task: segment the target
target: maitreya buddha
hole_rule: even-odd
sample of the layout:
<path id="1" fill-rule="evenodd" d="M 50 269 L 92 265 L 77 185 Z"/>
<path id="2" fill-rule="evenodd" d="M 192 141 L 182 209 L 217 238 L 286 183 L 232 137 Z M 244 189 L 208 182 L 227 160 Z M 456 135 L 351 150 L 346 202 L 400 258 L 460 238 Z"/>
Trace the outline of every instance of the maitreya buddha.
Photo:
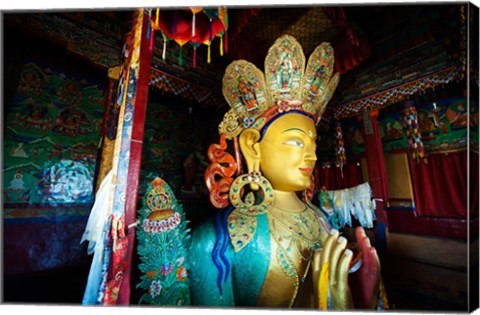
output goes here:
<path id="1" fill-rule="evenodd" d="M 231 107 L 219 127 L 220 144 L 210 147 L 209 154 L 212 163 L 207 170 L 206 180 L 211 192 L 210 201 L 221 210 L 214 217 L 196 226 L 191 235 L 191 246 L 188 251 L 191 303 L 195 305 L 218 306 L 317 307 L 324 309 L 376 308 L 380 275 L 379 259 L 362 228 L 357 229 L 355 252 L 347 244 L 347 240 L 329 226 L 328 220 L 319 209 L 302 196 L 312 186 L 312 173 L 316 160 L 316 126 L 339 81 L 338 73 L 333 74 L 334 56 L 332 47 L 324 42 L 313 51 L 306 65 L 302 48 L 295 38 L 286 35 L 279 38 L 269 50 L 265 62 L 265 75 L 254 65 L 244 60 L 235 61 L 227 67 L 223 80 L 223 94 Z M 235 157 L 227 153 L 227 139 L 234 143 Z"/>
<path id="2" fill-rule="evenodd" d="M 313 181 L 312 174 L 316 161 L 316 126 L 338 83 L 339 74 L 333 74 L 334 54 L 329 43 L 323 43 L 314 50 L 306 65 L 302 48 L 293 37 L 286 35 L 278 39 L 269 50 L 265 62 L 265 75 L 254 65 L 244 60 L 235 61 L 227 67 L 223 80 L 223 94 L 231 107 L 219 126 L 220 142 L 209 147 L 208 155 L 211 162 L 205 174 L 211 203 L 220 210 L 210 219 L 200 222 L 189 230 L 182 210 L 167 183 L 159 178 L 152 181 L 144 199 L 145 205 L 139 211 L 141 228 L 138 232 L 139 269 L 143 273 L 137 287 L 146 291 L 140 299 L 141 303 L 176 305 L 279 307 L 305 307 L 325 309 L 365 309 L 388 305 L 381 284 L 379 259 L 363 229 L 356 228 L 356 244 L 351 244 L 330 226 L 328 217 L 310 202 Z"/>

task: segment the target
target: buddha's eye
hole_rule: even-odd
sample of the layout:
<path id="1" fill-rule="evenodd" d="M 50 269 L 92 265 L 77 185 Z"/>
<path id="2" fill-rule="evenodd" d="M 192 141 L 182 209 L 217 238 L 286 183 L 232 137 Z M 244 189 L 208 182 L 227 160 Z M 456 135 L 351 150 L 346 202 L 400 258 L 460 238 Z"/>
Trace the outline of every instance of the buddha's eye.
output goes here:
<path id="1" fill-rule="evenodd" d="M 284 144 L 294 146 L 296 146 L 302 148 L 304 147 L 304 145 L 301 141 L 295 140 L 288 140 L 282 143 Z"/>

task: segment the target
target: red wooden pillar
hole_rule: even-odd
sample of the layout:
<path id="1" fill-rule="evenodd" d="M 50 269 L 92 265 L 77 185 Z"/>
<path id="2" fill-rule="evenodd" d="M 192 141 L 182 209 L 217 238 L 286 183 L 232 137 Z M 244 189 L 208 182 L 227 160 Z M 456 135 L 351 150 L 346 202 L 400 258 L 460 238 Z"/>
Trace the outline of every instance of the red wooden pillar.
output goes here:
<path id="1" fill-rule="evenodd" d="M 148 98 L 148 87 L 150 75 L 152 52 L 150 49 L 150 39 L 146 36 L 154 36 L 153 32 L 150 27 L 150 17 L 144 12 L 143 17 L 140 48 L 139 55 L 139 66 L 135 96 L 133 104 L 134 108 L 134 115 L 132 129 L 130 148 L 130 156 L 127 180 L 127 186 L 125 202 L 125 223 L 126 237 L 128 237 L 127 258 L 127 266 L 122 284 L 121 283 L 117 304 L 122 305 L 128 305 L 130 301 L 130 284 L 132 255 L 135 236 L 135 226 L 130 226 L 136 221 L 137 203 L 138 192 L 142 154 L 145 118 Z"/>
<path id="2" fill-rule="evenodd" d="M 377 117 L 378 117 L 378 110 L 366 111 L 363 114 L 365 153 L 367 161 L 369 182 L 372 189 L 372 193 L 376 203 L 376 212 L 375 210 L 377 224 L 376 226 L 377 248 L 381 254 L 386 251 L 386 225 L 388 225 L 385 207 L 388 201 L 387 176 L 386 167 Z"/>
<path id="3" fill-rule="evenodd" d="M 116 104 L 120 107 L 116 135 L 113 151 L 110 182 L 106 183 L 108 191 L 108 197 L 104 198 L 102 206 L 108 214 L 102 235 L 104 247 L 97 248 L 95 253 L 96 259 L 92 265 L 83 302 L 85 304 L 101 304 L 106 305 L 129 304 L 130 296 L 130 281 L 132 254 L 135 237 L 136 206 L 139 181 L 145 117 L 148 94 L 148 85 L 151 63 L 150 36 L 153 36 L 150 25 L 150 17 L 143 8 L 134 12 L 132 32 L 126 33 L 124 52 L 125 59 L 121 68 L 118 68 L 120 75 Z"/>

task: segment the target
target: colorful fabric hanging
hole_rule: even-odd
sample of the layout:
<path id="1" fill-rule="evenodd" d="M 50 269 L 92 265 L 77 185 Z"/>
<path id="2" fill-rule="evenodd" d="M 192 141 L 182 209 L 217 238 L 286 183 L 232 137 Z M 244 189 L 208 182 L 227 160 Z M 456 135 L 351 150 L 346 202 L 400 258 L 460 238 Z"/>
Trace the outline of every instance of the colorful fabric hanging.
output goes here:
<path id="1" fill-rule="evenodd" d="M 343 166 L 345 165 L 346 161 L 345 147 L 344 145 L 343 134 L 340 122 L 336 122 L 335 127 L 335 142 L 336 146 L 335 150 L 336 156 L 336 162 L 335 164 L 340 168 L 342 179 L 343 177 Z"/>
<path id="2" fill-rule="evenodd" d="M 343 137 L 343 134 L 340 122 L 336 122 L 335 126 L 335 130 L 336 150 L 336 157 L 338 162 L 345 163 L 346 159 L 345 149 Z"/>
<path id="3" fill-rule="evenodd" d="M 409 146 L 411 153 L 412 160 L 416 160 L 419 161 L 425 157 L 425 151 L 423 143 L 421 140 L 421 134 L 419 130 L 417 114 L 415 105 L 413 101 L 406 101 L 404 104 L 404 118 L 403 116 L 404 127 L 408 141 Z"/>
<path id="4" fill-rule="evenodd" d="M 82 240 L 95 241 L 94 255 L 82 304 L 98 304 L 113 305 L 117 304 L 120 287 L 125 277 L 128 262 L 126 260 L 128 253 L 128 238 L 125 233 L 125 206 L 130 155 L 130 147 L 132 139 L 132 126 L 135 114 L 134 105 L 137 90 L 136 85 L 139 74 L 140 56 L 140 46 L 144 36 L 147 37 L 147 31 L 144 32 L 144 21 L 151 21 L 151 17 L 146 15 L 143 9 L 138 11 L 132 32 L 127 34 L 124 47 L 124 63 L 120 77 L 116 104 L 120 106 L 116 139 L 115 142 L 111 173 L 102 181 L 101 195 L 98 195 Z"/>

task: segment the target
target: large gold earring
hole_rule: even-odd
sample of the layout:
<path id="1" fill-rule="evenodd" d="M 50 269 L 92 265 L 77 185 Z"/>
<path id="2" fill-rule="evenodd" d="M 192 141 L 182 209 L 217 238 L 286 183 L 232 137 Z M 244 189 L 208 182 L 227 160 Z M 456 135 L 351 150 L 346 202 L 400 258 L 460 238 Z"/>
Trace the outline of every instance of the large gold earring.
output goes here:
<path id="1" fill-rule="evenodd" d="M 250 215 L 256 215 L 263 214 L 272 207 L 274 198 L 273 189 L 269 181 L 264 177 L 263 177 L 259 171 L 252 171 L 247 174 L 243 174 L 236 178 L 234 182 L 232 183 L 229 194 L 229 198 L 232 205 L 243 214 Z M 263 200 L 259 203 L 257 203 L 253 192 L 248 192 L 245 197 L 245 201 L 242 200 L 241 194 L 245 188 L 243 187 L 249 184 L 256 184 L 263 192 Z"/>
<path id="2" fill-rule="evenodd" d="M 229 197 L 231 203 L 236 209 L 228 216 L 227 225 L 231 243 L 234 247 L 234 251 L 238 252 L 245 248 L 255 236 L 257 227 L 257 215 L 263 214 L 273 206 L 273 200 L 274 196 L 272 187 L 269 181 L 257 171 L 253 171 L 247 174 L 243 174 L 235 179 L 230 188 Z M 244 191 L 246 185 L 255 184 L 263 191 L 263 199 L 260 203 L 256 202 L 254 193 L 251 191 L 246 194 L 244 202 L 241 195 Z"/>

